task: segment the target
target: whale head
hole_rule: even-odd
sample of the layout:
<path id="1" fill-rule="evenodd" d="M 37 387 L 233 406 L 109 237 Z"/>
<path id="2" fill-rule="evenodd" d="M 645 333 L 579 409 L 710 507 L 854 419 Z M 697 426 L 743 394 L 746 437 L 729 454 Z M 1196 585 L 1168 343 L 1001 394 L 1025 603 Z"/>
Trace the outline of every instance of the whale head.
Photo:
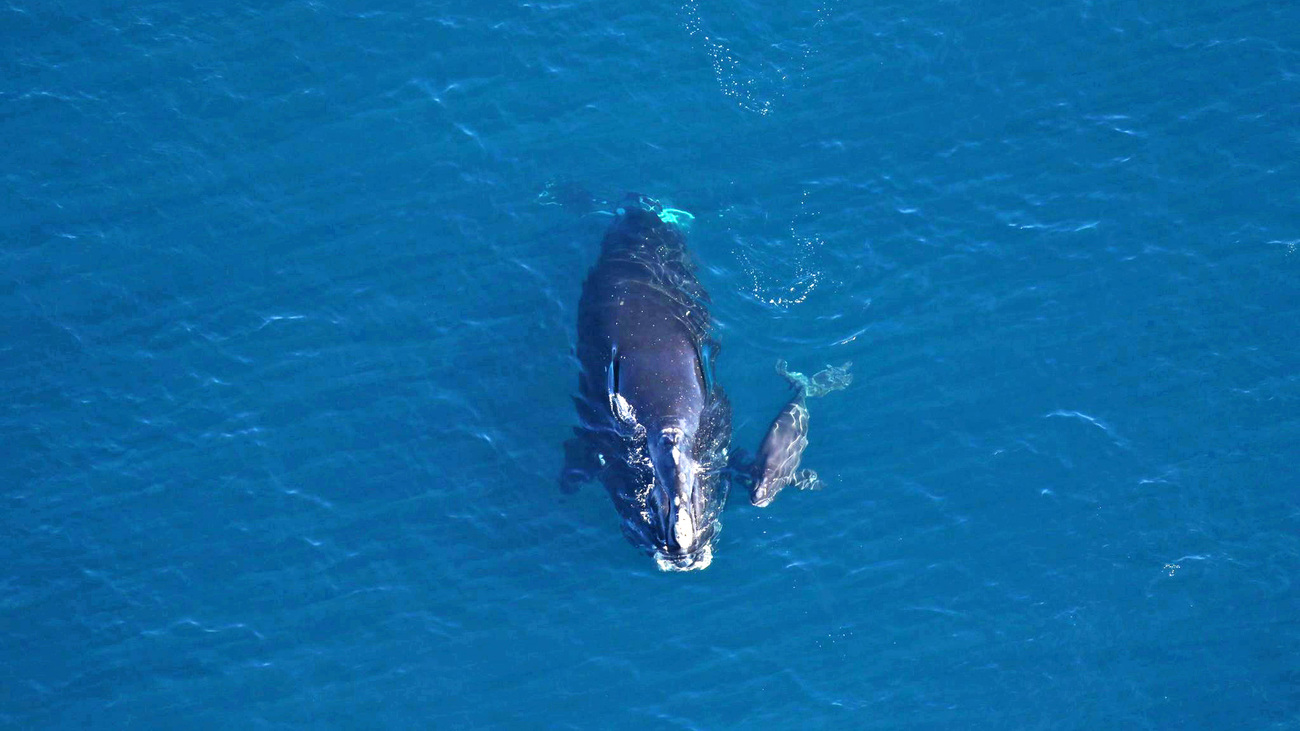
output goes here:
<path id="1" fill-rule="evenodd" d="M 703 569 L 712 562 L 713 544 L 719 530 L 718 516 L 725 496 L 719 494 L 719 476 L 708 460 L 702 458 L 696 433 L 678 424 L 647 433 L 646 448 L 649 463 L 642 507 L 635 516 L 626 516 L 624 528 L 629 537 L 651 555 L 660 569 L 666 571 L 685 571 Z"/>

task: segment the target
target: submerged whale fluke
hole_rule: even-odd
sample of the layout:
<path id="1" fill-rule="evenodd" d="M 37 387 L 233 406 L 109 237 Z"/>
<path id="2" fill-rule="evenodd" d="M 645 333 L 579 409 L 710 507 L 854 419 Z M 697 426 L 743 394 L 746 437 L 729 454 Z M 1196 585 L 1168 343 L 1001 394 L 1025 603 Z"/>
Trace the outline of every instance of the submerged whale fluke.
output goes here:
<path id="1" fill-rule="evenodd" d="M 786 378 L 797 389 L 801 389 L 805 396 L 811 398 L 823 396 L 828 393 L 845 388 L 852 383 L 851 361 L 846 361 L 842 366 L 829 366 L 810 378 L 801 373 L 789 370 L 786 361 L 782 359 L 776 362 L 776 372 Z"/>
<path id="2" fill-rule="evenodd" d="M 839 366 L 829 366 L 810 378 L 801 373 L 789 370 L 786 361 L 780 359 L 776 365 L 777 372 L 787 379 L 797 391 L 774 419 L 761 445 L 756 459 L 751 469 L 750 495 L 752 504 L 758 507 L 767 507 L 780 491 L 789 486 L 805 490 L 821 490 L 821 483 L 815 471 L 799 469 L 803 451 L 808 445 L 808 413 L 806 398 L 821 396 L 846 387 L 852 382 L 851 361 Z"/>

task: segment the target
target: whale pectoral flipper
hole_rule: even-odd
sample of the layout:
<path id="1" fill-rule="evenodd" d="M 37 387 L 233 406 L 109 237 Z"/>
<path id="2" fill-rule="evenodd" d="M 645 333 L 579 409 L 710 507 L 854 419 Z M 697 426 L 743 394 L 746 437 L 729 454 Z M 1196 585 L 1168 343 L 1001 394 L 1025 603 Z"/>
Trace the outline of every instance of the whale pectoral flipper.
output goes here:
<path id="1" fill-rule="evenodd" d="M 756 465 L 754 456 L 744 449 L 740 448 L 731 452 L 728 456 L 727 463 L 724 470 L 731 485 L 739 485 L 747 491 L 751 491 L 755 482 Z"/>
<path id="2" fill-rule="evenodd" d="M 575 436 L 564 443 L 565 459 L 560 478 L 560 490 L 565 494 L 575 494 L 582 484 L 596 480 L 603 465 L 599 455 L 589 440 L 581 436 Z"/>

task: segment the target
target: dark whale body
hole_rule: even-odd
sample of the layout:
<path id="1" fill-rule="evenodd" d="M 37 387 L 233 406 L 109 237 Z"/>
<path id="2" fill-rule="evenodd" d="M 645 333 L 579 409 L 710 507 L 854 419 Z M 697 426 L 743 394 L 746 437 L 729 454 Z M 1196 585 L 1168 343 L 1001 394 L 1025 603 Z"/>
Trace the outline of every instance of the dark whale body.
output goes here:
<path id="1" fill-rule="evenodd" d="M 621 517 L 624 534 L 668 571 L 707 567 L 729 486 L 724 474 L 731 434 L 731 414 L 728 399 L 714 381 L 712 361 L 719 348 L 713 338 L 708 296 L 694 274 L 681 230 L 640 206 L 622 208 L 603 239 L 600 256 L 585 280 L 578 310 L 577 356 L 581 367 L 576 403 L 581 423 L 566 446 L 566 464 L 561 484 L 568 490 L 593 477 L 605 485 Z"/>

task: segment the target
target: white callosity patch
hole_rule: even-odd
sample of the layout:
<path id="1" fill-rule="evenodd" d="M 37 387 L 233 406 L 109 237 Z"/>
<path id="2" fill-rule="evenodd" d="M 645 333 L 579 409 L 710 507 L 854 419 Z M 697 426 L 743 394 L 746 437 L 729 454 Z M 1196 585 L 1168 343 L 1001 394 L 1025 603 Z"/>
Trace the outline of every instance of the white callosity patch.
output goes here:
<path id="1" fill-rule="evenodd" d="M 679 546 L 687 547 L 692 545 L 696 537 L 696 533 L 694 520 L 688 506 L 681 506 L 676 513 L 676 520 L 673 527 L 675 537 Z"/>
<path id="2" fill-rule="evenodd" d="M 664 441 L 671 444 L 669 454 L 676 477 L 676 494 L 672 495 L 675 519 L 672 526 L 673 534 L 679 546 L 686 548 L 693 545 L 697 534 L 691 491 L 696 479 L 696 464 L 690 455 L 683 452 L 682 448 L 685 443 L 684 430 L 679 427 L 667 427 L 662 432 Z"/>
<path id="3" fill-rule="evenodd" d="M 683 564 L 669 557 L 661 551 L 656 551 L 654 556 L 657 566 L 661 571 L 670 572 L 679 572 L 705 569 L 710 565 L 713 557 L 713 549 L 712 544 L 705 544 L 693 557 L 691 562 Z"/>

